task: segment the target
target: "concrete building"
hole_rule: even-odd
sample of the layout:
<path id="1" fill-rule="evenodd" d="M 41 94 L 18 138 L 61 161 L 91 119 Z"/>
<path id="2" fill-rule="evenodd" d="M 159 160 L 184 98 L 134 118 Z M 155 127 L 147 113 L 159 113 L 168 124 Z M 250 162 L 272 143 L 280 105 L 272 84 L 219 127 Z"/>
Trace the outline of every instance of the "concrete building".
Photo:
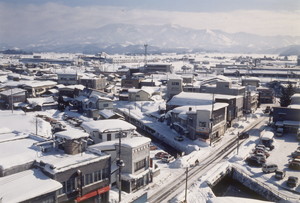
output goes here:
<path id="1" fill-rule="evenodd" d="M 151 63 L 147 63 L 143 68 L 143 72 L 148 73 L 148 74 L 151 73 L 163 72 L 166 73 L 172 73 L 174 68 L 171 64 L 161 64 Z"/>
<path id="2" fill-rule="evenodd" d="M 120 157 L 122 161 L 126 164 L 122 167 L 121 171 L 122 191 L 129 193 L 136 191 L 140 188 L 145 186 L 152 181 L 152 177 L 150 169 L 150 145 L 151 139 L 144 137 L 135 137 L 131 138 L 121 138 L 121 152 Z M 113 140 L 115 141 L 105 142 L 90 146 L 91 149 L 101 151 L 110 154 L 113 161 L 112 164 L 112 169 L 111 184 L 116 184 L 118 181 L 118 167 L 116 163 L 118 159 L 119 148 L 119 144 L 118 140 Z"/>
<path id="3" fill-rule="evenodd" d="M 106 86 L 106 84 L 107 82 L 105 77 L 104 77 L 98 76 L 100 77 L 81 77 L 79 80 L 79 84 L 80 84 L 86 87 L 87 88 L 99 90 L 103 90 Z"/>
<path id="4" fill-rule="evenodd" d="M 167 80 L 167 98 L 171 99 L 174 96 L 182 92 L 183 90 L 183 79 L 181 78 L 172 77 Z"/>

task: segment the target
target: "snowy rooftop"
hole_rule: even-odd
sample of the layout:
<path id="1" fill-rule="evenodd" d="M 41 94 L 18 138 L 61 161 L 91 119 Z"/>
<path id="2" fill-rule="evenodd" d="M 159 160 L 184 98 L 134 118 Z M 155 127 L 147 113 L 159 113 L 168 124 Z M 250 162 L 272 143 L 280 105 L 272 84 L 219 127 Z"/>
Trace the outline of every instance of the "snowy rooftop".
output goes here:
<path id="1" fill-rule="evenodd" d="M 32 105 L 43 105 L 45 103 L 51 103 L 55 102 L 54 98 L 52 97 L 41 97 L 37 98 L 27 98 L 27 102 Z"/>
<path id="2" fill-rule="evenodd" d="M 22 202 L 52 192 L 59 190 L 62 186 L 60 183 L 44 175 L 41 171 L 37 169 L 28 170 L 18 173 L 0 178 L 0 196 L 1 202 L 10 203 L 18 202 Z"/>
<path id="3" fill-rule="evenodd" d="M 7 90 L 0 92 L 1 96 L 2 95 L 8 96 L 17 94 L 21 93 L 26 92 L 26 90 L 19 88 L 14 88 L 12 89 Z"/>
<path id="4" fill-rule="evenodd" d="M 212 94 L 198 93 L 182 92 L 177 95 L 176 95 L 166 104 L 171 105 L 181 106 L 190 105 L 204 105 L 211 104 L 212 102 L 213 95 Z"/>
<path id="5" fill-rule="evenodd" d="M 172 110 L 175 113 L 187 112 L 194 113 L 199 110 L 211 111 L 212 107 L 211 103 L 210 105 L 206 105 L 190 106 L 184 106 L 178 107 Z M 228 106 L 228 104 L 226 103 L 215 103 L 213 107 L 213 110 L 217 110 Z"/>
<path id="6" fill-rule="evenodd" d="M 73 155 L 72 155 L 61 153 L 55 153 L 44 156 L 37 158 L 37 161 L 41 161 L 47 165 L 43 168 L 49 173 L 53 174 L 68 170 L 73 168 L 77 168 L 83 165 L 87 165 L 87 164 L 96 162 L 102 159 L 104 159 L 110 156 L 111 155 L 101 154 L 96 154 L 88 151 L 86 152 L 81 153 Z"/>
<path id="7" fill-rule="evenodd" d="M 64 138 L 68 140 L 77 139 L 87 137 L 89 136 L 89 134 L 84 132 L 81 130 L 80 130 L 73 128 L 67 128 L 69 129 L 65 131 L 61 131 L 54 134 L 55 137 L 59 137 Z"/>
<path id="8" fill-rule="evenodd" d="M 26 86 L 34 88 L 34 87 L 47 86 L 53 86 L 57 85 L 57 82 L 51 81 L 39 81 L 35 80 L 33 81 L 32 81 L 29 83 L 24 86 Z"/>
<path id="9" fill-rule="evenodd" d="M 19 165 L 27 163 L 34 161 L 37 156 L 37 151 L 30 147 L 35 143 L 39 141 L 29 138 L 25 138 L 23 139 L 19 139 L 17 140 L 4 142 L 0 143 L 0 168 L 5 169 Z"/>
<path id="10" fill-rule="evenodd" d="M 82 123 L 82 127 L 89 132 L 96 131 L 98 131 L 102 133 L 106 131 L 110 131 L 129 130 L 135 130 L 136 128 L 136 127 L 129 123 L 125 121 L 117 119 L 108 119 L 110 120 L 105 120 L 89 121 Z"/>
<path id="11" fill-rule="evenodd" d="M 99 115 L 103 116 L 103 117 L 108 119 L 109 118 L 115 115 L 114 111 L 110 109 L 102 109 L 104 110 L 99 110 Z"/>
<path id="12" fill-rule="evenodd" d="M 140 146 L 151 142 L 151 139 L 146 137 L 134 137 L 130 138 L 126 138 L 121 140 L 122 147 L 123 146 L 124 146 L 132 148 L 138 147 Z"/>

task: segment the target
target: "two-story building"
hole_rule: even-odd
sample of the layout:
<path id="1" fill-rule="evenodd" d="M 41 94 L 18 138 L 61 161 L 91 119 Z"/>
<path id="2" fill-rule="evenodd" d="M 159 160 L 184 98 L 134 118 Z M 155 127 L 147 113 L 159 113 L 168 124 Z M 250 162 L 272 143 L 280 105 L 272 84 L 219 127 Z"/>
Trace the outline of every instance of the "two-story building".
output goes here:
<path id="1" fill-rule="evenodd" d="M 94 142 L 97 143 L 114 140 L 120 137 L 120 132 L 121 131 L 123 132 L 122 136 L 127 137 L 131 137 L 133 136 L 136 129 L 136 127 L 129 123 L 125 121 L 116 119 L 111 119 L 107 120 L 95 120 L 83 122 L 80 127 L 83 127 L 87 133 L 89 133 Z"/>

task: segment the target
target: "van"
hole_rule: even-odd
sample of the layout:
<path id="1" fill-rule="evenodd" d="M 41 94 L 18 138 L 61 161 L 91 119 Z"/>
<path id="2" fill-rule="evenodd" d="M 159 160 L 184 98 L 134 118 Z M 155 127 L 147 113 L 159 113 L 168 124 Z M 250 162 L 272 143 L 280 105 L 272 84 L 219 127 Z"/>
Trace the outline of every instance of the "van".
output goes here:
<path id="1" fill-rule="evenodd" d="M 279 167 L 275 164 L 264 164 L 262 168 L 262 171 L 265 173 L 270 173 L 275 172 L 278 168 Z"/>
<path id="2" fill-rule="evenodd" d="M 274 133 L 271 131 L 263 131 L 261 135 L 261 143 L 266 147 L 270 148 L 270 150 L 273 150 L 275 146 L 273 144 L 274 140 L 273 136 L 274 138 Z"/>

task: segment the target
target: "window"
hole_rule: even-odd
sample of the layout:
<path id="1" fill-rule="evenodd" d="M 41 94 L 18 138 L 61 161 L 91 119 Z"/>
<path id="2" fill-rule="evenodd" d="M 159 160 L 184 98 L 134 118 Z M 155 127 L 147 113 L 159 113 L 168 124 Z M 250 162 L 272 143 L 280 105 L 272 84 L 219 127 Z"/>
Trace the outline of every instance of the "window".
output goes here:
<path id="1" fill-rule="evenodd" d="M 104 106 L 102 107 L 108 107 L 110 105 L 106 103 L 102 105 Z"/>
<path id="2" fill-rule="evenodd" d="M 75 189 L 75 179 L 74 178 L 70 178 L 66 183 L 66 193 L 70 193 L 74 191 Z"/>
<path id="3" fill-rule="evenodd" d="M 93 178 L 92 174 L 85 174 L 84 179 L 84 185 L 88 185 L 92 183 L 93 183 Z"/>
<path id="4" fill-rule="evenodd" d="M 111 134 L 107 134 L 107 141 L 111 141 Z"/>
<path id="5" fill-rule="evenodd" d="M 178 87 L 179 83 L 180 82 L 172 82 L 172 85 L 177 85 Z"/>
<path id="6" fill-rule="evenodd" d="M 145 167 L 146 167 L 146 158 L 142 160 L 141 161 L 135 162 L 134 166 L 134 170 L 135 172 Z"/>
<path id="7" fill-rule="evenodd" d="M 94 174 L 94 182 L 96 182 L 100 180 L 102 180 L 102 170 L 98 170 L 100 171 L 95 171 Z"/>
<path id="8" fill-rule="evenodd" d="M 201 122 L 200 120 L 199 125 L 199 127 L 206 127 L 206 122 Z"/>

